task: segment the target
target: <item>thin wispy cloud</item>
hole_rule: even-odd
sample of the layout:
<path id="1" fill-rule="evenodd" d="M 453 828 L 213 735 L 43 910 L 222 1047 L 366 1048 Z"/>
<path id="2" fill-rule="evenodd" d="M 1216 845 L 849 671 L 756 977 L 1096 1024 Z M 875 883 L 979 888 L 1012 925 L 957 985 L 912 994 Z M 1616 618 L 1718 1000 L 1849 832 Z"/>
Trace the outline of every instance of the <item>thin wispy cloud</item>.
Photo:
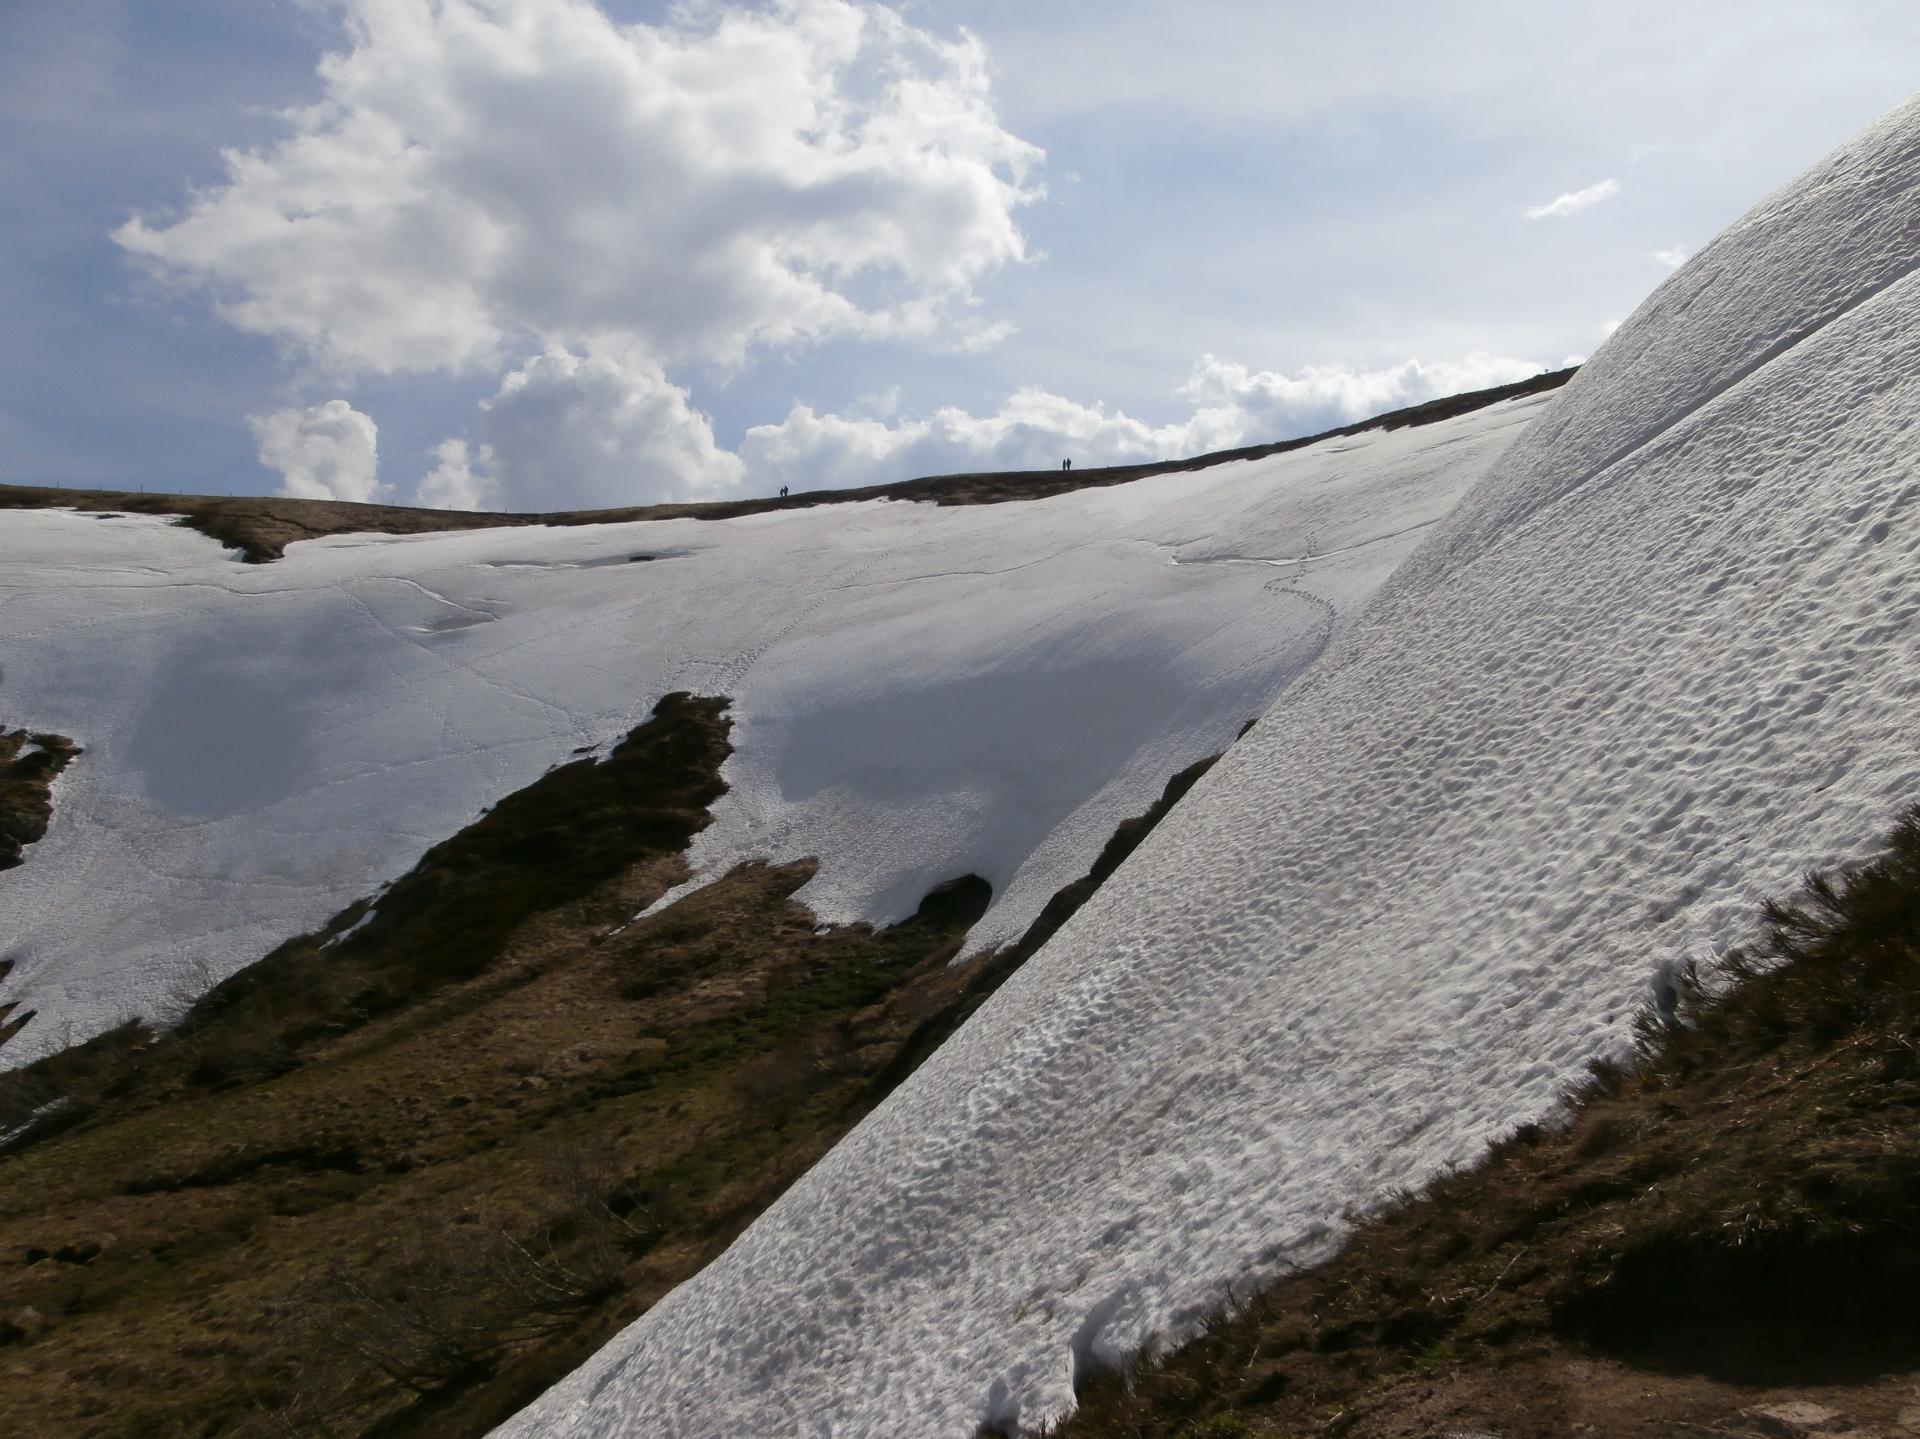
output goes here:
<path id="1" fill-rule="evenodd" d="M 1617 195 L 1622 187 L 1617 179 L 1609 177 L 1583 189 L 1567 192 L 1546 203 L 1528 208 L 1525 212 L 1527 218 L 1534 221 L 1551 218 L 1565 218 Z"/>

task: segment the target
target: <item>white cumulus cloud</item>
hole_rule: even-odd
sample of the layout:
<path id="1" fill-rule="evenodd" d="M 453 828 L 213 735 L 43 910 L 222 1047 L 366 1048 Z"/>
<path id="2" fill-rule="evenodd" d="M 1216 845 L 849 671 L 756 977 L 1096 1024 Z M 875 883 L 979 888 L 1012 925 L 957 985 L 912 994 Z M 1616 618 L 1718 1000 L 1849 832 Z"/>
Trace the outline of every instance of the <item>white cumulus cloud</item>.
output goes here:
<path id="1" fill-rule="evenodd" d="M 1413 359 L 1377 369 L 1354 369 L 1333 365 L 1308 366 L 1293 374 L 1252 370 L 1241 364 L 1205 355 L 1177 394 L 1196 406 L 1197 440 L 1211 428 L 1227 447 L 1330 428 L 1438 397 L 1510 383 L 1541 372 L 1546 366 L 1535 361 L 1475 352 L 1455 359 L 1435 361 Z"/>
<path id="2" fill-rule="evenodd" d="M 492 456 L 490 447 L 482 445 L 477 456 L 471 453 L 469 443 L 461 438 L 448 438 L 434 448 L 435 465 L 416 487 L 415 503 L 432 508 L 455 510 L 484 510 L 496 507 L 500 501 L 499 488 L 492 475 Z M 477 474 L 474 467 L 477 458 L 480 468 Z"/>
<path id="3" fill-rule="evenodd" d="M 533 510 L 592 508 L 726 498 L 737 491 L 745 474 L 739 456 L 717 446 L 709 418 L 694 408 L 687 391 L 644 362 L 628 365 L 555 348 L 535 357 L 504 378 L 498 393 L 483 404 L 478 427 L 483 438 L 476 450 L 461 438 L 444 441 L 435 451 L 436 465 L 418 487 L 418 502 L 447 508 Z"/>
<path id="4" fill-rule="evenodd" d="M 1083 465 L 1121 462 L 1179 454 L 1189 431 L 1184 423 L 1156 427 L 1099 404 L 1084 404 L 1035 388 L 1024 388 L 1012 394 L 996 413 L 981 416 L 950 406 L 928 416 L 895 421 L 827 413 L 797 404 L 780 424 L 755 426 L 744 437 L 740 453 L 756 491 L 787 483 L 797 489 L 836 488 L 886 482 L 930 474 L 992 469 L 1052 468 L 1068 457 Z"/>
<path id="5" fill-rule="evenodd" d="M 346 400 L 334 399 L 313 407 L 285 409 L 268 415 L 248 417 L 260 463 L 282 475 L 281 494 L 301 498 L 371 501 L 381 493 L 377 478 L 377 427 L 370 417 L 354 409 Z"/>
<path id="6" fill-rule="evenodd" d="M 1030 178 L 1042 154 L 997 122 L 983 46 L 969 35 L 947 40 L 915 28 L 886 7 L 847 0 L 774 0 L 759 8 L 679 7 L 667 23 L 620 25 L 588 0 L 344 0 L 347 45 L 320 62 L 321 100 L 286 114 L 290 133 L 275 146 L 226 153 L 224 181 L 194 194 L 177 217 L 129 219 L 115 239 L 166 278 L 206 289 L 227 321 L 347 372 L 470 371 L 511 367 L 529 336 L 538 348 L 646 357 L 655 364 L 744 362 L 750 352 L 843 336 L 937 335 L 948 344 L 994 333 L 965 313 L 978 279 L 1027 254 L 1015 211 L 1041 194 Z"/>
<path id="7" fill-rule="evenodd" d="M 1367 371 L 1320 365 L 1290 375 L 1205 356 L 1175 394 L 1191 408 L 1186 417 L 1157 426 L 1098 403 L 1088 404 L 1032 387 L 1017 390 L 995 413 L 981 415 L 946 407 L 929 416 L 898 419 L 826 413 L 797 404 L 781 423 L 749 429 L 740 449 L 752 490 L 763 491 L 784 483 L 799 489 L 857 486 L 941 473 L 989 469 L 1053 468 L 1068 457 L 1081 466 L 1181 457 L 1311 433 L 1440 396 L 1517 381 L 1547 368 L 1537 362 L 1477 353 L 1453 361 L 1404 363 Z"/>
<path id="8" fill-rule="evenodd" d="M 1689 258 L 1687 251 L 1680 247 L 1670 247 L 1653 251 L 1650 258 L 1668 269 L 1676 269 Z"/>
<path id="9" fill-rule="evenodd" d="M 1552 218 L 1565 218 L 1619 194 L 1622 187 L 1617 179 L 1609 177 L 1585 188 L 1564 193 L 1546 203 L 1530 207 L 1525 212 L 1526 218 L 1533 220 Z"/>

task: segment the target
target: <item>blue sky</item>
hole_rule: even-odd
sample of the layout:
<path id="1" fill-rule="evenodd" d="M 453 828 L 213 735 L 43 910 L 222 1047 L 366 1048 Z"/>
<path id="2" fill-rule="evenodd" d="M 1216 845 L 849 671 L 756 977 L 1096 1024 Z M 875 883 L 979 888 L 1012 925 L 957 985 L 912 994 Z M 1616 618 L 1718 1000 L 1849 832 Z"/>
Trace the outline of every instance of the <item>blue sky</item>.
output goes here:
<path id="1" fill-rule="evenodd" d="M 944 469 L 1115 460 L 1277 438 L 1587 354 L 1671 269 L 1752 203 L 1904 97 L 1920 67 L 1920 11 L 1894 3 L 1274 4 L 781 3 L 751 6 L 576 0 L 3 0 L 0 25 L 0 479 L 544 508 L 871 482 Z"/>

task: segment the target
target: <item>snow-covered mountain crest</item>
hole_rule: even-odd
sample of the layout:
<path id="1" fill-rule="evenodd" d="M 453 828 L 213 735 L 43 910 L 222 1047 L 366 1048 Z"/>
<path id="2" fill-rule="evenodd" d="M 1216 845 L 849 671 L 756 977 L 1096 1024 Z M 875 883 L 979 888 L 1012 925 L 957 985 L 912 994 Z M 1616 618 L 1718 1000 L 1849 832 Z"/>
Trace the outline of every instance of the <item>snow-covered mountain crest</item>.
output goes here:
<path id="1" fill-rule="evenodd" d="M 1920 106 L 1907 105 L 1754 210 L 1652 297 L 1346 632 L 1079 915 L 904 1087 L 716 1261 L 501 1432 L 517 1435 L 931 1435 L 1035 1427 L 1071 1409 L 1076 1378 L 1189 1328 L 1234 1285 L 1324 1258 L 1354 1211 L 1476 1153 L 1493 1137 L 1546 1111 L 1591 1058 L 1620 1053 L 1657 969 L 1740 938 L 1756 897 L 1786 888 L 1801 868 L 1858 854 L 1918 786 L 1920 535 L 1910 433 L 1920 406 Z"/>

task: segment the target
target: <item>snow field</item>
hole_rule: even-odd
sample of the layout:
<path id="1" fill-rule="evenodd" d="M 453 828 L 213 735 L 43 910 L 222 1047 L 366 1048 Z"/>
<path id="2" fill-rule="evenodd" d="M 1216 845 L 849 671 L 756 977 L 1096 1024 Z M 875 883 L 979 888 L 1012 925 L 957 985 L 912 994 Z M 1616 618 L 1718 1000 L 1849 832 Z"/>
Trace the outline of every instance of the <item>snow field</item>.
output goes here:
<path id="1" fill-rule="evenodd" d="M 1746 938 L 1760 897 L 1789 890 L 1803 867 L 1858 858 L 1920 789 L 1920 481 L 1913 440 L 1920 409 L 1920 106 L 1908 105 L 1752 212 L 1651 298 L 1341 636 L 1074 919 L 897 1093 L 713 1263 L 500 1432 L 544 1436 L 968 1436 L 983 1422 L 1032 1428 L 1071 1409 L 1075 1375 L 1184 1334 L 1229 1291 L 1331 1254 L 1353 1214 L 1476 1153 L 1515 1124 L 1546 1115 L 1592 1057 L 1621 1054 L 1656 973 Z"/>
<path id="2" fill-rule="evenodd" d="M 617 740 L 674 689 L 735 698 L 731 787 L 692 855 L 700 883 L 743 859 L 820 857 L 821 872 L 800 896 L 826 921 L 903 919 L 932 886 L 972 871 L 993 884 L 996 902 L 970 940 L 976 949 L 1018 935 L 1056 889 L 1084 872 L 1119 821 L 1148 807 L 1169 775 L 1225 745 L 1317 656 L 1332 632 L 1524 426 L 1538 402 L 1520 400 L 1437 426 L 1361 436 L 1266 459 L 1024 504 L 959 509 L 875 501 L 745 518 L 306 541 L 269 566 L 244 566 L 201 535 L 151 518 L 0 510 L 0 717 L 75 737 L 87 750 L 58 782 L 53 828 L 0 883 L 0 957 L 15 962 L 0 995 L 38 1013 L 0 1057 L 17 1065 L 136 1015 L 155 1016 L 404 872 L 427 848 L 554 764 Z"/>

